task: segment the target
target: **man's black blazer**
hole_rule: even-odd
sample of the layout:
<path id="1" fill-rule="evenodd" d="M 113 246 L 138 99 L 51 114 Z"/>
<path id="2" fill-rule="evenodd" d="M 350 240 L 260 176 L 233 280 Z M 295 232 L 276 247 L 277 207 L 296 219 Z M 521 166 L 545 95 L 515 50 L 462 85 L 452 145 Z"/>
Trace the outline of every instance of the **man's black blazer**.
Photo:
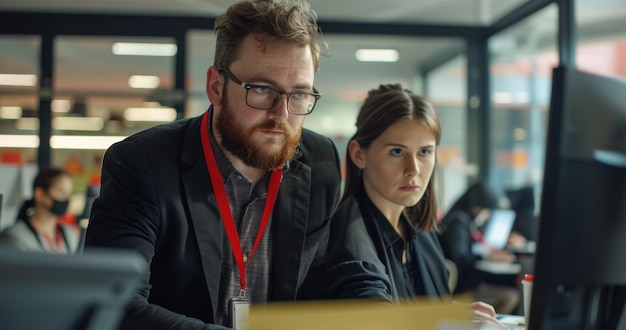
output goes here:
<path id="1" fill-rule="evenodd" d="M 221 220 L 201 146 L 200 131 L 201 115 L 148 129 L 111 146 L 104 155 L 102 173 L 101 192 L 93 205 L 86 238 L 86 247 L 101 246 L 138 250 L 150 265 L 150 271 L 135 299 L 129 305 L 121 328 L 138 329 L 216 329 L 221 327 L 204 325 L 213 322 L 218 301 L 221 263 Z M 321 270 L 328 237 L 329 220 L 337 204 L 341 183 L 340 162 L 335 145 L 329 138 L 303 129 L 300 147 L 301 155 L 291 162 L 284 174 L 270 224 L 273 231 L 272 258 L 269 299 L 273 301 L 292 301 L 298 299 L 318 298 L 323 291 L 316 287 L 319 278 L 315 276 Z"/>

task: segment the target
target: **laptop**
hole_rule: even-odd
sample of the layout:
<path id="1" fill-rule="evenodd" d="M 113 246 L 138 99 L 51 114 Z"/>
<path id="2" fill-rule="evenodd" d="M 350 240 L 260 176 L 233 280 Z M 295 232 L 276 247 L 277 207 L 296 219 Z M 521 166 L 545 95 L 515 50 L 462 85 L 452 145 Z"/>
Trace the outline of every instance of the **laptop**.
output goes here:
<path id="1" fill-rule="evenodd" d="M 516 211 L 509 209 L 492 209 L 490 217 L 485 226 L 486 226 L 483 235 L 484 242 L 492 248 L 501 250 L 506 248 L 508 238 L 512 230 L 516 217 Z"/>

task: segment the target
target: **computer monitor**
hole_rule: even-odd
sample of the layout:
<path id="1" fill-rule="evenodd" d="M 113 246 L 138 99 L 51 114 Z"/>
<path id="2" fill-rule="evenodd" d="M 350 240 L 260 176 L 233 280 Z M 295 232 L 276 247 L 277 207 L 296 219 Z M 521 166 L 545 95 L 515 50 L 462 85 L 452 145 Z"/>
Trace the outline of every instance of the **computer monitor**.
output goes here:
<path id="1" fill-rule="evenodd" d="M 137 288 L 146 269 L 146 263 L 141 256 L 133 251 L 111 250 L 90 250 L 81 255 L 54 255 L 35 252 L 25 252 L 3 247 L 0 251 L 0 329 L 79 329 L 110 330 L 118 328 L 128 300 Z"/>
<path id="2" fill-rule="evenodd" d="M 529 325 L 529 329 L 618 329 L 618 322 L 624 323 L 624 290 L 626 286 L 626 265 L 623 255 L 626 250 L 626 83 L 613 78 L 598 76 L 559 66 L 553 70 L 553 78 L 539 227 Z"/>

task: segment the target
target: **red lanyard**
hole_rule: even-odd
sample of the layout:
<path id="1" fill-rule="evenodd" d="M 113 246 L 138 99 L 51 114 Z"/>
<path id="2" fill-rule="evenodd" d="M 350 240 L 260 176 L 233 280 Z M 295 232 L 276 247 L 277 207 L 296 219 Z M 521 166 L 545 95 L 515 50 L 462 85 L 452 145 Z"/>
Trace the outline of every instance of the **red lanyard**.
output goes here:
<path id="1" fill-rule="evenodd" d="M 55 230 L 56 234 L 55 237 L 51 237 L 42 231 L 40 232 L 43 237 L 46 241 L 51 250 L 56 253 L 63 253 L 63 249 L 64 237 L 61 229 L 58 225 Z"/>
<path id="2" fill-rule="evenodd" d="M 203 115 L 200 131 L 203 150 L 205 159 L 210 177 L 226 232 L 229 239 L 232 250 L 239 269 L 241 290 L 245 295 L 246 286 L 245 275 L 245 271 L 252 258 L 261 239 L 264 231 L 267 225 L 275 202 L 282 177 L 282 168 L 273 170 L 270 179 L 267 197 L 258 233 L 253 247 L 246 261 L 245 262 L 237 230 L 230 206 L 221 174 L 216 162 L 209 138 L 208 127 L 208 120 L 209 110 Z"/>

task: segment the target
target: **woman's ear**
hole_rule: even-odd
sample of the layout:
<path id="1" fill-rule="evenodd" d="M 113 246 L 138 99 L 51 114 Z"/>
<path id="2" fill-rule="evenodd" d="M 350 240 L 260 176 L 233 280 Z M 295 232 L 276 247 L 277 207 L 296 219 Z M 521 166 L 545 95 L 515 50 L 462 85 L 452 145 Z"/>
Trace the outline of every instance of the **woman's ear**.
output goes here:
<path id="1" fill-rule="evenodd" d="M 224 77 L 220 71 L 214 66 L 211 66 L 207 71 L 206 88 L 206 92 L 211 104 L 215 106 L 219 106 L 222 102 L 224 81 Z"/>
<path id="2" fill-rule="evenodd" d="M 365 167 L 365 157 L 364 152 L 357 140 L 351 140 L 349 143 L 348 147 L 349 155 L 353 163 L 360 169 L 366 168 Z"/>

